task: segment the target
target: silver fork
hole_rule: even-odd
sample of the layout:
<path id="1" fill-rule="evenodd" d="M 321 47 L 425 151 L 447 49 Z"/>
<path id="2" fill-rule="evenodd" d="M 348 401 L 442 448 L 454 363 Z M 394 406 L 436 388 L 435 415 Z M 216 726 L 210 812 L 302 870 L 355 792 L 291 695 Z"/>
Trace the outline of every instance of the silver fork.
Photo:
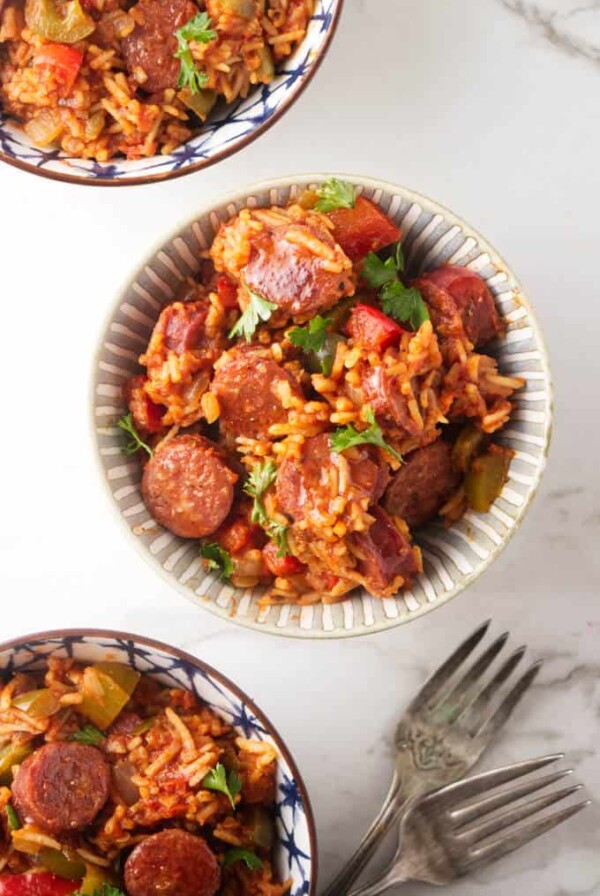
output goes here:
<path id="1" fill-rule="evenodd" d="M 542 662 L 531 665 L 501 699 L 502 688 L 520 663 L 526 648 L 521 647 L 508 656 L 485 684 L 484 675 L 501 652 L 508 638 L 508 633 L 501 634 L 459 677 L 459 672 L 485 636 L 490 624 L 489 620 L 468 637 L 430 678 L 410 705 L 398 724 L 395 736 L 396 764 L 391 785 L 382 807 L 352 857 L 324 892 L 322 896 L 344 896 L 357 879 L 392 826 L 411 805 L 424 795 L 461 778 L 474 764 L 508 718 L 538 673 Z"/>
<path id="2" fill-rule="evenodd" d="M 567 820 L 589 804 L 589 800 L 570 805 L 549 815 L 543 814 L 544 810 L 574 794 L 583 785 L 572 785 L 523 802 L 524 798 L 557 782 L 573 772 L 569 770 L 532 778 L 531 774 L 562 758 L 562 753 L 507 766 L 451 784 L 425 797 L 410 809 L 402 821 L 400 847 L 388 870 L 376 881 L 352 891 L 351 896 L 379 896 L 391 887 L 410 880 L 418 880 L 440 885 L 446 884 L 506 855 Z M 497 793 L 489 793 L 510 782 L 517 782 Z"/>

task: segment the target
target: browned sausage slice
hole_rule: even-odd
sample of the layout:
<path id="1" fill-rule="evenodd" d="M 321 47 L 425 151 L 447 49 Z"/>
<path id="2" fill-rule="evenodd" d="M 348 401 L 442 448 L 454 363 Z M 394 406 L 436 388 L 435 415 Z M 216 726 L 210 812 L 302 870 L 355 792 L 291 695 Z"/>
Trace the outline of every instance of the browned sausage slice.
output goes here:
<path id="1" fill-rule="evenodd" d="M 445 292 L 450 299 L 459 315 L 466 334 L 475 347 L 485 344 L 495 337 L 502 334 L 504 327 L 495 305 L 494 299 L 485 281 L 478 274 L 463 267 L 451 265 L 445 265 L 423 275 L 418 282 L 426 300 L 431 300 L 434 307 L 434 325 L 436 315 L 443 314 L 448 315 L 450 307 L 446 301 L 446 311 L 442 307 L 444 300 L 431 289 L 432 286 Z"/>
<path id="2" fill-rule="evenodd" d="M 378 419 L 389 426 L 395 426 L 404 434 L 411 436 L 417 435 L 422 431 L 422 426 L 414 420 L 409 411 L 407 398 L 400 390 L 397 379 L 389 375 L 383 366 L 366 369 L 362 382 L 362 388 L 366 402 L 370 404 Z"/>
<path id="3" fill-rule="evenodd" d="M 215 856 L 203 838 L 178 829 L 168 829 L 149 836 L 135 847 L 125 863 L 124 876 L 125 885 L 129 896 L 215 896 L 220 886 L 220 868 Z"/>
<path id="4" fill-rule="evenodd" d="M 367 590 L 376 595 L 385 595 L 398 576 L 403 576 L 405 586 L 410 586 L 414 576 L 421 571 L 418 555 L 408 539 L 396 527 L 386 512 L 377 505 L 368 511 L 375 517 L 375 521 L 365 533 L 356 533 L 351 536 L 353 548 L 358 558 L 360 571 L 365 578 Z"/>
<path id="5" fill-rule="evenodd" d="M 459 485 L 461 477 L 452 465 L 452 446 L 441 439 L 429 445 L 416 450 L 407 456 L 405 462 L 394 475 L 385 495 L 384 506 L 391 514 L 401 517 L 411 529 L 422 525 L 435 517 L 443 505 Z"/>
<path id="6" fill-rule="evenodd" d="M 329 232 L 314 225 L 292 224 L 265 231 L 254 240 L 252 254 L 244 272 L 244 278 L 250 289 L 277 305 L 290 315 L 301 319 L 312 315 L 322 308 L 330 307 L 342 298 L 355 292 L 351 277 L 351 264 L 342 251 L 335 243 Z M 345 265 L 338 273 L 328 269 L 330 262 L 306 247 L 312 241 L 323 246 L 331 253 L 334 264 Z"/>
<path id="7" fill-rule="evenodd" d="M 234 485 L 238 477 L 229 467 L 219 449 L 207 439 L 199 435 L 188 434 L 175 437 L 159 446 L 145 466 L 142 481 L 142 494 L 149 511 L 158 522 L 177 535 L 186 538 L 200 538 L 212 534 L 224 521 L 233 505 Z"/>
<path id="8" fill-rule="evenodd" d="M 140 85 L 146 93 L 156 93 L 169 88 L 177 88 L 180 71 L 180 61 L 174 56 L 177 46 L 176 31 L 198 13 L 198 7 L 190 0 L 140 0 L 130 11 L 138 23 L 132 33 L 121 42 L 122 52 L 128 71 L 135 75 L 139 69 L 147 76 Z"/>
<path id="9" fill-rule="evenodd" d="M 12 786 L 12 796 L 20 819 L 30 821 L 47 831 L 58 833 L 82 829 L 92 822 L 107 800 L 110 776 L 108 764 L 103 754 L 97 748 L 76 743 L 56 742 L 42 746 L 23 762 L 18 771 Z"/>
<path id="10" fill-rule="evenodd" d="M 281 388 L 288 389 L 293 397 L 303 400 L 301 387 L 291 374 L 263 351 L 243 348 L 232 350 L 221 358 L 210 389 L 217 396 L 220 412 L 219 421 L 223 434 L 231 440 L 239 436 L 257 439 L 270 438 L 269 429 L 274 424 L 288 422 L 288 412 L 282 403 Z"/>
<path id="11" fill-rule="evenodd" d="M 329 502 L 336 497 L 337 492 L 332 493 L 330 474 L 333 470 L 338 475 L 340 466 L 340 456 L 331 450 L 327 433 L 307 439 L 303 445 L 301 459 L 287 458 L 279 468 L 276 485 L 277 498 L 282 511 L 296 521 L 300 520 L 315 510 L 327 513 Z M 389 474 L 386 466 L 381 466 L 374 462 L 368 449 L 357 451 L 358 457 L 351 459 L 343 458 L 348 466 L 348 487 L 357 498 L 367 497 L 369 502 L 376 501 L 383 493 L 389 480 Z"/>

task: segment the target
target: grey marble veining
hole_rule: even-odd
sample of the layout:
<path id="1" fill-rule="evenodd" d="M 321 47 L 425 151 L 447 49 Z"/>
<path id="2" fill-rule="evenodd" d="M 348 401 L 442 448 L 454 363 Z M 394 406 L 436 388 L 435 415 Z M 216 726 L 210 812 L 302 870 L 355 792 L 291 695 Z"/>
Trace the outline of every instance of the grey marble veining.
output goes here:
<path id="1" fill-rule="evenodd" d="M 519 16 L 531 28 L 554 46 L 571 55 L 581 57 L 600 67 L 600 2 L 596 0 L 543 0 L 534 3 L 529 0 L 499 0 L 502 6 Z"/>

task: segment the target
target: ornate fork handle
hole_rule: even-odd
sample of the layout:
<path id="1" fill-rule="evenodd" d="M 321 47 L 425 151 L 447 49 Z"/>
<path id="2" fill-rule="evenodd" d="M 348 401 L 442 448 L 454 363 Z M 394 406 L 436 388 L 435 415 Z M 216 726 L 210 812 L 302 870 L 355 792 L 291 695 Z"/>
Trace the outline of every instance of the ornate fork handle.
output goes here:
<path id="1" fill-rule="evenodd" d="M 372 823 L 353 856 L 322 894 L 322 896 L 345 896 L 366 866 L 382 841 L 403 812 L 407 810 L 414 797 L 408 797 L 403 791 L 400 775 L 395 771 L 391 786 L 380 811 Z"/>

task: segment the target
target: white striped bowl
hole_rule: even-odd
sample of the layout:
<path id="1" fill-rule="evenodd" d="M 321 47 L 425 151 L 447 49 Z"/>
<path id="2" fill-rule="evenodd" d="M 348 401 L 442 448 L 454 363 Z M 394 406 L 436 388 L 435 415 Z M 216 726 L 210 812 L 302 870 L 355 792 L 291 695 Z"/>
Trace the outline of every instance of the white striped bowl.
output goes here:
<path id="1" fill-rule="evenodd" d="M 405 188 L 367 178 L 337 175 L 356 184 L 358 191 L 377 202 L 402 228 L 409 270 L 414 273 L 449 262 L 466 266 L 484 276 L 508 325 L 507 337 L 491 347 L 505 373 L 524 377 L 527 386 L 518 394 L 515 411 L 500 440 L 516 451 L 508 483 L 488 514 L 469 513 L 449 530 L 434 523 L 418 534 L 426 568 L 409 592 L 382 601 L 361 592 L 339 604 L 303 607 L 287 606 L 259 609 L 256 593 L 237 590 L 202 571 L 197 542 L 182 540 L 156 524 L 141 501 L 139 461 L 122 455 L 123 435 L 113 424 L 125 411 L 121 395 L 123 381 L 139 370 L 137 362 L 162 306 L 171 301 L 181 280 L 198 269 L 198 249 L 209 247 L 218 224 L 246 206 L 283 204 L 302 189 L 327 179 L 330 175 L 305 175 L 261 183 L 229 196 L 218 206 L 201 210 L 193 221 L 176 230 L 141 266 L 117 298 L 102 336 L 94 365 L 92 405 L 93 423 L 102 473 L 120 519 L 131 540 L 157 571 L 175 588 L 202 607 L 225 619 L 262 631 L 296 637 L 325 638 L 351 636 L 379 631 L 410 621 L 450 600 L 487 569 L 518 528 L 539 484 L 545 466 L 552 423 L 552 383 L 547 354 L 535 316 L 515 276 L 488 242 L 451 212 L 427 198 Z"/>

